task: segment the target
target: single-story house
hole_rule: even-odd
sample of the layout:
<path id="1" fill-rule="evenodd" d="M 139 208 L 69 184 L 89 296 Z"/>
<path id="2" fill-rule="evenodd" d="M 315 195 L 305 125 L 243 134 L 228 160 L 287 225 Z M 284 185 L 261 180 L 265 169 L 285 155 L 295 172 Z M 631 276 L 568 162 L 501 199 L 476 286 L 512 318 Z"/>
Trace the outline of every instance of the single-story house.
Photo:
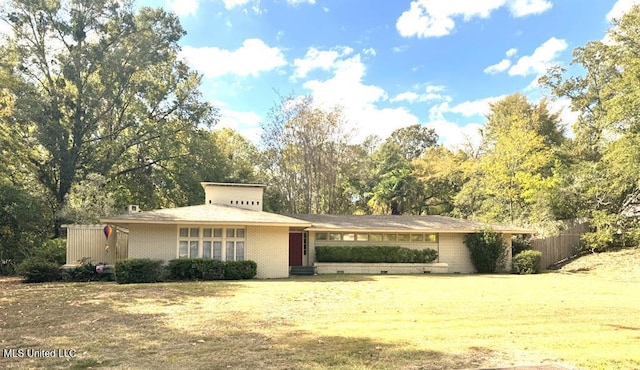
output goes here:
<path id="1" fill-rule="evenodd" d="M 510 247 L 512 235 L 534 233 L 530 230 L 500 225 L 487 225 L 473 221 L 441 216 L 313 215 L 282 215 L 263 211 L 262 207 L 265 185 L 204 182 L 205 204 L 193 206 L 129 213 L 117 216 L 103 218 L 101 222 L 128 231 L 128 258 L 155 258 L 167 261 L 176 258 L 212 258 L 222 260 L 254 260 L 258 265 L 257 278 L 288 278 L 291 266 L 315 266 L 315 247 L 320 246 L 341 246 L 380 245 L 399 246 L 418 249 L 430 248 L 438 251 L 438 264 L 447 267 L 444 272 L 455 273 L 474 273 L 467 248 L 463 243 L 465 234 L 482 231 L 487 227 L 503 235 L 504 240 Z"/>

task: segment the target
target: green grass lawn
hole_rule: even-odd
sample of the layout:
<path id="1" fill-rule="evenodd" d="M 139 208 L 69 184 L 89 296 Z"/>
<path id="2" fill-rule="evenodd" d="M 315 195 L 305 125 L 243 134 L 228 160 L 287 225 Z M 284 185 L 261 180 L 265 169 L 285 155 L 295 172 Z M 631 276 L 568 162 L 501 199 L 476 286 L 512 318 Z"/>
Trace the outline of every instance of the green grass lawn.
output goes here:
<path id="1" fill-rule="evenodd" d="M 13 280 L 0 280 L 0 348 L 75 349 L 77 357 L 64 359 L 38 358 L 0 358 L 0 368 L 194 368 L 212 369 L 243 368 L 317 369 L 322 368 L 365 369 L 373 368 L 450 369 L 557 363 L 576 368 L 629 369 L 640 367 L 640 282 L 582 274 L 549 273 L 529 276 L 504 275 L 326 276 L 267 281 L 144 284 L 86 283 L 23 284 Z"/>

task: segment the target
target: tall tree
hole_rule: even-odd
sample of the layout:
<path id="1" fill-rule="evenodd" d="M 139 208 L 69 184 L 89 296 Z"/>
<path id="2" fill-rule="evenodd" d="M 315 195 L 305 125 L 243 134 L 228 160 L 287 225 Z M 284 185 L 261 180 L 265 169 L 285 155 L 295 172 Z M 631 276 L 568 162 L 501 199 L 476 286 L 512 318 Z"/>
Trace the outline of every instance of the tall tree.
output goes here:
<path id="1" fill-rule="evenodd" d="M 344 190 L 347 185 L 349 134 L 346 130 L 344 119 L 341 109 L 337 107 L 330 110 L 324 110 L 315 106 L 312 99 L 308 96 L 299 98 L 285 97 L 273 107 L 268 117 L 263 123 L 262 150 L 263 168 L 267 182 L 280 191 L 280 195 L 273 198 L 279 200 L 284 212 L 297 213 L 350 213 L 352 207 L 351 200 L 347 198 Z"/>
<path id="2" fill-rule="evenodd" d="M 198 125 L 210 125 L 215 117 L 213 108 L 200 100 L 200 77 L 189 69 L 178 57 L 178 41 L 185 34 L 176 16 L 159 9 L 142 8 L 135 12 L 130 1 L 106 0 L 66 0 L 50 2 L 40 1 L 12 0 L 2 12 L 2 18 L 12 27 L 13 33 L 7 48 L 17 55 L 16 67 L 11 71 L 32 88 L 15 95 L 15 110 L 12 118 L 25 148 L 36 146 L 37 150 L 29 152 L 28 159 L 35 168 L 38 181 L 51 192 L 60 211 L 73 184 L 89 173 L 97 173 L 112 179 L 125 174 L 141 173 L 179 154 L 180 150 L 166 150 L 167 147 L 181 147 Z"/>

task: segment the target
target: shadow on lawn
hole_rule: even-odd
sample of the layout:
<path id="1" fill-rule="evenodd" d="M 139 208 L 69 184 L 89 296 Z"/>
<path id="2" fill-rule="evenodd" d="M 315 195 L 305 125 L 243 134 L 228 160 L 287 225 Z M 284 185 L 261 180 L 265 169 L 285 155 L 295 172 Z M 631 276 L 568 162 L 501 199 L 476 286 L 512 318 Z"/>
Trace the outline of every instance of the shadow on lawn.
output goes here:
<path id="1" fill-rule="evenodd" d="M 205 309 L 181 304 L 190 297 L 207 298 L 211 304 L 224 304 L 224 297 L 231 294 L 240 285 L 232 283 L 190 283 L 118 285 L 111 283 L 70 283 L 13 285 L 10 292 L 0 293 L 0 305 L 6 315 L 0 316 L 0 326 L 3 330 L 2 348 L 60 349 L 76 351 L 74 358 L 0 358 L 0 368 L 144 368 L 155 367 L 205 369 L 253 369 L 257 368 L 288 369 L 294 368 L 313 369 L 325 368 L 362 369 L 414 368 L 429 369 L 473 368 L 486 365 L 495 353 L 489 349 L 477 348 L 456 354 L 425 350 L 417 350 L 401 343 L 388 343 L 365 338 L 352 338 L 346 332 L 344 336 L 318 336 L 311 331 L 303 331 L 276 323 L 261 325 L 245 317 L 246 313 L 227 311 L 212 312 Z"/>

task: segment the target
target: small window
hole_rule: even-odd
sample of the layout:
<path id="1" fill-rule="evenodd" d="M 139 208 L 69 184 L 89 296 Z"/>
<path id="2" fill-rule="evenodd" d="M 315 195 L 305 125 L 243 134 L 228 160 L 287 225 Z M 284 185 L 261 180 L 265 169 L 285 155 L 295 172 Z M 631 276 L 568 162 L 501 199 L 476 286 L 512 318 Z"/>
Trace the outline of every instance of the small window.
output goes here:
<path id="1" fill-rule="evenodd" d="M 243 242 L 236 242 L 236 260 L 239 261 L 243 261 L 245 258 L 245 243 Z"/>
<path id="2" fill-rule="evenodd" d="M 424 240 L 424 235 L 422 234 L 411 234 L 411 242 L 423 242 Z"/>
<path id="3" fill-rule="evenodd" d="M 218 260 L 222 260 L 222 242 L 218 241 L 214 241 L 213 244 L 213 259 Z"/>
<path id="4" fill-rule="evenodd" d="M 409 242 L 410 240 L 410 234 L 398 234 L 397 239 L 398 242 Z"/>
<path id="5" fill-rule="evenodd" d="M 179 231 L 179 236 L 182 237 L 188 237 L 188 228 L 180 228 Z"/>
<path id="6" fill-rule="evenodd" d="M 256 205 L 260 205 L 260 202 L 259 201 L 255 202 L 258 204 Z"/>
<path id="7" fill-rule="evenodd" d="M 180 241 L 179 246 L 179 258 L 188 258 L 188 242 L 186 241 Z"/>
<path id="8" fill-rule="evenodd" d="M 212 229 L 210 228 L 204 228 L 203 231 L 203 237 L 207 238 L 211 238 L 212 236 Z"/>
<path id="9" fill-rule="evenodd" d="M 212 202 L 213 201 L 209 200 L 209 204 L 212 204 Z"/>
<path id="10" fill-rule="evenodd" d="M 425 241 L 428 242 L 438 242 L 438 235 L 436 234 L 425 234 Z"/>
<path id="11" fill-rule="evenodd" d="M 190 231 L 190 237 L 199 237 L 199 228 L 191 228 Z"/>
<path id="12" fill-rule="evenodd" d="M 244 205 L 244 201 L 241 201 L 241 205 Z"/>
<path id="13" fill-rule="evenodd" d="M 233 201 L 231 199 L 230 204 L 233 205 Z"/>
<path id="14" fill-rule="evenodd" d="M 355 234 L 353 233 L 344 233 L 343 236 L 343 240 L 346 241 L 354 241 L 355 239 Z"/>
<path id="15" fill-rule="evenodd" d="M 315 234 L 315 240 L 318 241 L 324 241 L 328 240 L 328 234 L 325 232 L 320 232 Z"/>
<path id="16" fill-rule="evenodd" d="M 244 238 L 245 236 L 245 229 L 236 229 L 236 237 L 239 238 Z"/>
<path id="17" fill-rule="evenodd" d="M 222 238 L 222 228 L 217 228 L 213 230 L 213 234 L 214 238 Z"/>
<path id="18" fill-rule="evenodd" d="M 384 236 L 383 240 L 386 242 L 395 242 L 397 239 L 397 235 L 395 234 L 384 234 Z"/>
<path id="19" fill-rule="evenodd" d="M 356 235 L 356 240 L 359 241 L 368 241 L 369 239 L 369 235 L 365 233 L 360 233 Z"/>
<path id="20" fill-rule="evenodd" d="M 234 250 L 235 249 L 234 246 L 235 242 L 231 241 L 227 241 L 229 242 L 226 242 L 226 260 L 228 261 L 232 261 L 235 259 Z"/>
<path id="21" fill-rule="evenodd" d="M 229 229 L 226 229 L 226 237 L 230 238 L 234 238 L 235 236 L 235 229 L 231 228 L 227 228 Z"/>
<path id="22" fill-rule="evenodd" d="M 203 244 L 203 253 L 202 257 L 205 258 L 211 258 L 212 254 L 212 242 L 210 241 L 204 241 Z"/>
<path id="23" fill-rule="evenodd" d="M 338 233 L 330 233 L 329 236 L 329 240 L 332 241 L 340 241 L 341 239 L 342 234 Z"/>
<path id="24" fill-rule="evenodd" d="M 383 240 L 383 235 L 381 234 L 369 234 L 369 240 L 373 242 L 379 242 Z"/>
<path id="25" fill-rule="evenodd" d="M 253 206 L 255 202 L 253 200 L 251 203 L 252 207 Z"/>

